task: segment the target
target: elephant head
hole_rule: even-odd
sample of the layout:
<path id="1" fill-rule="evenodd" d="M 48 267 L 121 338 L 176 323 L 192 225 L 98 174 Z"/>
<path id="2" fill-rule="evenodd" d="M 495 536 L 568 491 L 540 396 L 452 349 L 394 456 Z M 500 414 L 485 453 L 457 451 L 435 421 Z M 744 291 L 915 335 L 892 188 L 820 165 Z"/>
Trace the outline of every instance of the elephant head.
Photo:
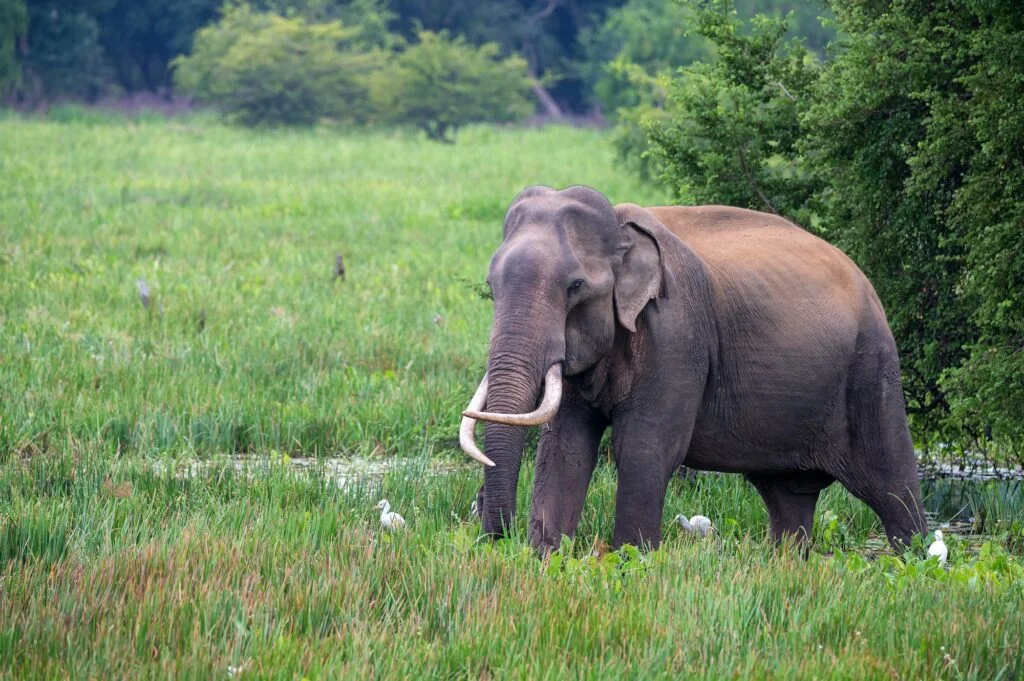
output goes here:
<path id="1" fill-rule="evenodd" d="M 576 186 L 559 191 L 546 187 L 528 187 L 513 201 L 505 217 L 502 242 L 491 260 L 488 281 L 493 291 L 494 309 L 488 369 L 464 416 L 460 439 L 465 452 L 485 465 L 483 529 L 493 536 L 502 536 L 513 518 L 526 426 L 544 424 L 557 414 L 564 381 L 596 367 L 611 352 L 619 328 L 635 332 L 637 318 L 649 300 L 661 294 L 666 276 L 655 228 L 664 229 L 651 214 L 636 207 L 614 208 L 602 194 L 588 187 Z M 473 437 L 476 420 L 488 421 L 485 432 L 486 457 L 476 446 Z"/>

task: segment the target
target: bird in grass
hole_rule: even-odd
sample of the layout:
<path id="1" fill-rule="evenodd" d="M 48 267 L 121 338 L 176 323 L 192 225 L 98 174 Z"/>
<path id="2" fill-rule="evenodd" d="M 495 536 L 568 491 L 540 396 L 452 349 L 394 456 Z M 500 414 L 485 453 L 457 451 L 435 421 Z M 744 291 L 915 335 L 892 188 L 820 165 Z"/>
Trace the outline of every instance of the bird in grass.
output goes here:
<path id="1" fill-rule="evenodd" d="M 144 308 L 148 308 L 150 304 L 150 290 L 144 278 L 140 278 L 137 282 L 138 296 L 139 294 L 140 301 Z"/>
<path id="2" fill-rule="evenodd" d="M 680 514 L 676 516 L 675 521 L 679 523 L 686 532 L 702 537 L 706 537 L 713 528 L 711 521 L 708 517 L 701 515 L 696 515 L 688 519 L 685 515 Z"/>
<path id="3" fill-rule="evenodd" d="M 481 509 L 479 504 L 477 500 L 473 500 L 471 504 L 470 510 L 472 515 L 478 518 L 482 517 L 481 513 Z"/>
<path id="4" fill-rule="evenodd" d="M 388 530 L 403 529 L 406 523 L 403 517 L 396 512 L 390 511 L 390 504 L 387 499 L 383 499 L 375 506 L 376 510 L 381 510 L 380 523 Z"/>
<path id="5" fill-rule="evenodd" d="M 929 558 L 934 556 L 938 558 L 939 565 L 943 565 L 946 563 L 948 555 L 948 550 L 946 545 L 943 540 L 943 534 L 941 530 L 935 530 L 934 534 L 935 539 L 928 549 L 928 554 Z"/>

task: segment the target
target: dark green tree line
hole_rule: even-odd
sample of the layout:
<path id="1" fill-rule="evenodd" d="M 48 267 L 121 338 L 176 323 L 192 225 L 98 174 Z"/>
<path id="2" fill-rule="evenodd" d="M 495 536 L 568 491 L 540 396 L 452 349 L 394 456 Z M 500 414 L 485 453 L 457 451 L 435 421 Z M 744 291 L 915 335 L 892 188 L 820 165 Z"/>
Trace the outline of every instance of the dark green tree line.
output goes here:
<path id="1" fill-rule="evenodd" d="M 251 9 L 315 23 L 338 21 L 345 26 L 360 27 L 362 39 L 386 48 L 396 39 L 415 43 L 421 30 L 463 38 L 472 45 L 497 44 L 503 55 L 522 55 L 542 101 L 551 111 L 584 112 L 596 105 L 612 116 L 618 106 L 638 103 L 631 81 L 621 71 L 631 63 L 650 75 L 680 66 L 706 54 L 706 40 L 688 35 L 687 18 L 671 0 L 383 0 L 250 0 Z M 0 86 L 24 103 L 65 97 L 89 99 L 102 95 L 147 91 L 168 93 L 173 84 L 172 61 L 190 51 L 196 32 L 218 20 L 224 7 L 240 4 L 241 0 L 8 0 L 0 5 Z M 742 12 L 796 10 L 796 27 L 816 45 L 826 43 L 829 33 L 807 17 L 816 17 L 817 7 L 793 0 L 743 0 Z"/>

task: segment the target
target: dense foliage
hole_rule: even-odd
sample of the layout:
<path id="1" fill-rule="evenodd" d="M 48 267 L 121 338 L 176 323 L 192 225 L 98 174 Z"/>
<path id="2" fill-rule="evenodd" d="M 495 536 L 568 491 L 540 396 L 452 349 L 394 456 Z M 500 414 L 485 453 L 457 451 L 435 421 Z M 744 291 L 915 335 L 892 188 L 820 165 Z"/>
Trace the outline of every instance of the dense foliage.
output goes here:
<path id="1" fill-rule="evenodd" d="M 834 9 L 843 38 L 830 61 L 820 63 L 802 44 L 784 40 L 784 24 L 760 18 L 747 33 L 726 0 L 698 9 L 699 31 L 715 45 L 716 60 L 687 67 L 671 80 L 666 111 L 644 117 L 660 177 L 682 198 L 727 203 L 780 213 L 821 232 L 848 252 L 868 274 L 882 298 L 901 351 L 908 405 L 921 439 L 1009 445 L 1024 442 L 1024 268 L 1016 254 L 1024 251 L 1024 162 L 1019 151 L 1024 147 L 1024 18 L 995 0 L 929 3 L 914 1 L 837 3 Z"/>
<path id="2" fill-rule="evenodd" d="M 468 123 L 510 121 L 528 116 L 534 108 L 528 96 L 531 86 L 525 61 L 516 55 L 501 58 L 499 45 L 490 43 L 477 47 L 460 37 L 453 39 L 446 34 L 421 31 L 417 42 L 395 52 L 381 46 L 402 47 L 401 38 L 364 40 L 360 26 L 348 27 L 335 20 L 312 24 L 299 15 L 290 18 L 240 5 L 228 9 L 220 21 L 199 31 L 192 53 L 175 60 L 177 88 L 211 104 L 244 125 L 283 124 L 311 125 L 324 118 L 353 123 L 382 122 L 417 125 L 432 139 L 450 142 L 458 128 Z"/>
<path id="3" fill-rule="evenodd" d="M 670 81 L 668 98 L 672 116 L 658 118 L 659 124 L 652 126 L 653 150 L 663 176 L 679 196 L 700 203 L 723 203 L 784 214 L 806 224 L 811 221 L 808 206 L 815 185 L 806 170 L 798 145 L 801 139 L 800 116 L 810 103 L 806 93 L 817 77 L 820 63 L 800 42 L 785 42 L 786 21 L 760 16 L 755 18 L 751 32 L 741 31 L 741 23 L 731 11 L 727 0 L 717 4 L 717 9 L 697 12 L 696 23 L 699 32 L 714 44 L 717 57 L 709 62 L 696 62 Z"/>
<path id="4" fill-rule="evenodd" d="M 446 34 L 423 31 L 417 36 L 419 40 L 396 56 L 389 68 L 381 72 L 375 79 L 374 98 L 381 116 L 394 122 L 415 124 L 422 128 L 430 139 L 450 142 L 457 129 L 469 123 L 512 121 L 527 117 L 534 110 L 529 96 L 531 85 L 525 61 L 516 55 L 501 59 L 499 45 L 490 42 L 477 48 L 461 38 L 451 39 Z"/>
<path id="5" fill-rule="evenodd" d="M 24 31 L 27 21 L 27 10 L 22 0 L 9 0 L 0 6 L 0 88 L 16 78 L 18 71 L 16 55 L 16 40 Z"/>
<path id="6" fill-rule="evenodd" d="M 663 88 L 658 82 L 669 78 L 679 67 L 711 59 L 716 45 L 704 35 L 700 27 L 701 15 L 694 11 L 694 3 L 677 0 L 628 0 L 624 5 L 610 9 L 603 22 L 581 32 L 580 39 L 584 52 L 581 68 L 588 91 L 607 116 L 616 118 L 625 107 L 627 119 L 635 106 L 662 103 Z M 804 39 L 811 50 L 821 56 L 835 34 L 829 23 L 820 19 L 831 14 L 818 2 L 793 2 L 789 0 L 736 0 L 735 8 L 739 16 L 748 17 L 763 14 L 786 26 L 786 36 Z"/>
<path id="7" fill-rule="evenodd" d="M 300 17 L 286 18 L 267 13 L 254 13 L 245 5 L 228 10 L 221 21 L 200 31 L 191 55 L 176 59 L 177 83 L 181 89 L 213 104 L 242 124 L 289 124 L 310 125 L 325 117 L 363 123 L 371 117 L 369 78 L 384 65 L 384 56 L 375 51 L 362 51 L 358 39 L 361 29 L 344 27 L 338 21 L 310 24 Z"/>
<path id="8" fill-rule="evenodd" d="M 692 18 L 684 5 L 663 0 L 630 0 L 624 5 L 609 11 L 607 19 L 597 27 L 585 31 L 581 38 L 586 53 L 581 68 L 594 100 L 607 115 L 614 117 L 620 109 L 660 101 L 659 78 L 667 78 L 679 67 L 710 57 L 710 42 L 692 29 Z"/>
<path id="9" fill-rule="evenodd" d="M 582 112 L 590 105 L 590 98 L 586 83 L 580 72 L 579 62 L 584 56 L 579 38 L 583 31 L 600 23 L 610 8 L 622 4 L 625 0 L 389 0 L 388 5 L 397 15 L 395 29 L 408 40 L 413 40 L 421 28 L 464 36 L 473 44 L 498 43 L 504 53 L 517 53 L 526 59 L 530 74 L 537 78 L 543 77 L 552 96 L 545 108 L 551 114 Z"/>
<path id="10" fill-rule="evenodd" d="M 175 56 L 188 50 L 194 32 L 214 19 L 221 0 L 24 0 L 28 19 L 18 34 L 18 67 L 21 77 L 11 95 L 17 101 L 32 104 L 69 96 L 90 99 L 103 94 L 142 90 L 157 91 L 169 86 L 169 63 Z"/>
<path id="11" fill-rule="evenodd" d="M 475 0 L 248 0 L 254 11 L 302 18 L 311 23 L 339 21 L 346 26 L 362 28 L 361 39 L 380 48 L 392 47 L 396 39 L 414 42 L 422 29 L 462 38 L 475 45 L 497 42 L 503 55 L 518 54 L 525 58 L 530 75 L 542 82 L 552 97 L 543 99 L 548 113 L 582 112 L 597 103 L 610 115 L 622 103 L 635 99 L 619 76 L 605 74 L 606 62 L 635 63 L 653 74 L 659 66 L 670 69 L 683 64 L 693 54 L 702 54 L 701 49 L 692 45 L 673 0 Z M 8 0 L 0 5 L 0 87 L 7 73 L 26 77 L 6 80 L 17 83 L 13 90 L 8 87 L 8 100 L 27 106 L 67 97 L 94 99 L 101 96 L 146 91 L 169 94 L 173 79 L 171 64 L 176 56 L 188 53 L 198 30 L 216 21 L 224 5 L 230 8 L 245 0 Z M 740 11 L 795 12 L 794 25 L 810 38 L 812 45 L 824 45 L 830 33 L 813 19 L 821 9 L 816 5 L 788 0 L 743 0 Z M 602 93 L 595 96 L 593 87 L 600 80 Z"/>
<path id="12" fill-rule="evenodd" d="M 1024 265 L 1017 256 L 1024 251 L 1024 97 L 1024 15 L 999 0 L 942 1 L 902 0 L 887 8 L 863 1 L 835 9 L 849 38 L 817 86 L 815 106 L 807 120 L 808 142 L 832 188 L 828 214 L 850 252 L 871 272 L 888 307 L 902 347 L 909 397 L 928 424 L 938 424 L 951 410 L 950 428 L 966 428 L 968 436 L 1024 443 Z"/>

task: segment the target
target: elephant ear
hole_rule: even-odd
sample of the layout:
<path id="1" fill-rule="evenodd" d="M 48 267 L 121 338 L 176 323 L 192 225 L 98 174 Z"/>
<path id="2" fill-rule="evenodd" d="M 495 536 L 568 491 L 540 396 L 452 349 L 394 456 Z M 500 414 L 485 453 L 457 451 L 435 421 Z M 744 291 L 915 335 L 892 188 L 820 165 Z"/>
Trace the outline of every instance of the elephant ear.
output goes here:
<path id="1" fill-rule="evenodd" d="M 658 237 L 665 228 L 649 211 L 633 204 L 619 204 L 614 208 L 622 230 L 621 247 L 624 251 L 622 263 L 614 288 L 614 301 L 616 314 L 620 324 L 631 332 L 636 332 L 636 319 L 650 300 L 665 296 L 664 290 L 665 276 L 663 257 Z"/>

